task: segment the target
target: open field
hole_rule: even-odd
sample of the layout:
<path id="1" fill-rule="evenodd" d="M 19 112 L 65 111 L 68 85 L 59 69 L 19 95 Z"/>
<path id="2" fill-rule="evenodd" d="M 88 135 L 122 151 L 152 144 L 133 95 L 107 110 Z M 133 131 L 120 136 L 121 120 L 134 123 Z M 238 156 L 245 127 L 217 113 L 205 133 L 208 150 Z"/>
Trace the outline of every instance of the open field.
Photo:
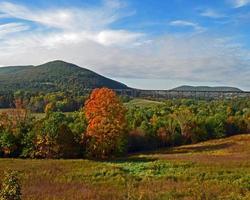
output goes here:
<path id="1" fill-rule="evenodd" d="M 45 113 L 38 113 L 32 112 L 31 115 L 32 116 L 36 118 L 37 119 L 41 119 L 45 117 Z M 7 112 L 9 112 L 15 109 L 7 108 L 9 109 L 0 109 L 0 113 Z M 63 112 L 67 115 L 69 115 L 73 113 L 75 112 Z"/>
<path id="2" fill-rule="evenodd" d="M 40 119 L 44 117 L 45 115 L 45 113 L 31 113 L 32 116 L 38 119 Z M 0 113 L 9 112 L 10 112 L 15 109 L 7 108 L 5 109 L 0 109 Z"/>
<path id="3" fill-rule="evenodd" d="M 112 199 L 116 200 L 121 199 L 197 199 L 207 200 L 218 199 L 224 200 L 239 199 L 250 199 L 250 135 L 238 135 L 226 139 L 214 140 L 194 145 L 185 146 L 148 153 L 132 155 L 127 158 L 103 162 L 86 160 L 38 160 L 0 159 L 0 178 L 3 174 L 3 171 L 7 169 L 14 169 L 20 171 L 23 188 L 23 199 L 32 199 L 36 200 L 43 199 Z"/>
<path id="4" fill-rule="evenodd" d="M 124 104 L 129 107 L 132 106 L 132 107 L 135 106 L 141 107 L 143 108 L 148 107 L 152 107 L 162 105 L 164 105 L 164 102 L 150 100 L 144 99 L 134 99 L 132 100 L 127 103 Z"/>

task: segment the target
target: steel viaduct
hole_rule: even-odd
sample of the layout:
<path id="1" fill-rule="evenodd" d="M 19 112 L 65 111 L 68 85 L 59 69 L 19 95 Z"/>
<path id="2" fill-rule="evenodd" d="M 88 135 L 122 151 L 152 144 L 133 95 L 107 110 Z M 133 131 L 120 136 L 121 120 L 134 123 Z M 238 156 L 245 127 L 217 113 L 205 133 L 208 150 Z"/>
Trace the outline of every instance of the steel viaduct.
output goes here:
<path id="1" fill-rule="evenodd" d="M 250 92 L 238 91 L 189 91 L 169 90 L 150 90 L 130 89 L 115 89 L 116 93 L 122 96 L 126 96 L 138 98 L 143 98 L 162 99 L 166 99 L 183 98 L 204 99 L 227 99 L 239 97 L 246 98 L 250 98 Z"/>

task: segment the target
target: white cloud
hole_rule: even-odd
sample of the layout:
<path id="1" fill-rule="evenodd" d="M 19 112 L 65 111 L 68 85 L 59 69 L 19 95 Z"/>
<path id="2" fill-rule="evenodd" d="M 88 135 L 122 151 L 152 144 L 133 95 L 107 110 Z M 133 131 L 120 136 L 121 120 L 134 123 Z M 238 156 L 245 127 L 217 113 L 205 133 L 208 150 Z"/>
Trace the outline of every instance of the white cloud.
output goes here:
<path id="1" fill-rule="evenodd" d="M 24 6 L 7 2 L 0 2 L 0 11 L 3 17 L 11 17 L 17 20 L 26 20 L 28 24 L 30 22 L 47 27 L 51 35 L 39 30 L 40 31 L 31 30 L 36 33 L 29 36 L 46 46 L 52 47 L 61 43 L 77 42 L 83 40 L 92 40 L 104 45 L 122 45 L 128 42 L 132 43 L 144 34 L 139 33 L 135 33 L 124 30 L 112 30 L 109 28 L 111 24 L 122 18 L 133 14 L 134 12 L 128 11 L 124 12 L 125 4 L 117 0 L 104 0 L 102 7 L 86 8 L 72 8 L 64 9 L 66 8 L 49 9 L 45 10 L 33 8 L 28 8 Z"/>
<path id="2" fill-rule="evenodd" d="M 174 20 L 176 21 L 171 21 L 169 24 L 172 26 L 188 27 L 192 27 L 195 31 L 201 32 L 205 30 L 203 27 L 202 27 L 197 23 L 192 22 L 184 20 Z"/>
<path id="3" fill-rule="evenodd" d="M 181 20 L 175 20 L 177 21 L 172 21 L 171 20 L 170 25 L 177 26 L 187 26 L 196 27 L 197 25 L 197 24 L 192 22 Z"/>
<path id="4" fill-rule="evenodd" d="M 133 33 L 123 30 L 113 31 L 115 30 L 103 30 L 105 31 L 101 31 L 97 36 L 97 42 L 98 42 L 104 45 L 113 45 L 117 44 L 121 45 L 123 44 L 127 44 L 132 41 L 137 41 L 137 39 L 142 38 L 144 34 L 140 33 Z"/>
<path id="5" fill-rule="evenodd" d="M 250 4 L 250 0 L 231 0 L 231 2 L 234 8 L 239 8 L 244 6 L 248 6 L 246 5 Z"/>
<path id="6" fill-rule="evenodd" d="M 47 42 L 44 42 L 44 37 L 35 36 L 31 37 L 22 37 L 9 40 L 8 47 L 1 45 L 0 50 L 0 65 L 27 64 L 40 64 L 50 60 L 61 59 L 68 61 L 93 70 L 110 77 L 123 78 L 140 79 L 145 78 L 149 80 L 154 79 L 165 79 L 183 83 L 192 81 L 198 83 L 206 82 L 217 83 L 220 85 L 238 85 L 250 87 L 249 83 L 250 67 L 248 60 L 250 56 L 248 51 L 244 52 L 240 46 L 233 44 L 231 40 L 222 38 L 220 39 L 214 37 L 203 35 L 177 37 L 169 35 L 159 38 L 154 38 L 153 41 L 129 48 L 109 45 L 103 45 L 92 40 L 83 40 L 73 35 L 65 35 L 63 39 L 58 37 L 65 42 L 57 42 L 56 35 L 47 38 L 48 45 L 53 41 L 55 42 L 53 46 L 42 46 Z M 159 87 L 167 89 L 168 85 Z"/>
<path id="7" fill-rule="evenodd" d="M 213 18 L 224 18 L 225 16 L 225 15 L 216 11 L 212 9 L 207 9 L 203 11 L 200 13 L 201 16 Z"/>
<path id="8" fill-rule="evenodd" d="M 26 25 L 22 23 L 8 23 L 6 24 L 0 24 L 0 39 L 7 35 L 14 33 L 16 33 L 24 31 L 29 29 L 29 26 Z"/>
<path id="9" fill-rule="evenodd" d="M 115 0 L 105 0 L 101 7 L 87 8 L 67 8 L 48 9 L 46 10 L 34 8 L 28 8 L 24 6 L 7 2 L 0 2 L 0 11 L 4 16 L 13 17 L 11 18 L 21 19 L 34 22 L 51 27 L 69 30 L 76 29 L 100 29 L 109 25 L 121 18 L 125 16 L 131 15 L 135 12 L 124 12 L 119 10 L 123 8 L 122 4 Z"/>

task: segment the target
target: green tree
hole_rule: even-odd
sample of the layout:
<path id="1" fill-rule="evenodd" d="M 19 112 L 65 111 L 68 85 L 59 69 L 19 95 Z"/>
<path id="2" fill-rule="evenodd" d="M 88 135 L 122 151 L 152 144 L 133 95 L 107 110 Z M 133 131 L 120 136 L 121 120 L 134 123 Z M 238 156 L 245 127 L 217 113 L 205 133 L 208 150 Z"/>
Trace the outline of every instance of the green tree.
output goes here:
<path id="1" fill-rule="evenodd" d="M 58 158 L 63 157 L 67 158 L 71 157 L 75 157 L 78 152 L 76 152 L 77 143 L 75 141 L 74 136 L 71 130 L 68 128 L 67 123 L 67 118 L 64 114 L 59 112 L 54 112 L 56 113 L 51 113 L 48 115 L 43 119 L 36 124 L 33 131 L 37 132 L 36 133 L 35 144 L 35 155 L 36 157 L 45 158 Z"/>

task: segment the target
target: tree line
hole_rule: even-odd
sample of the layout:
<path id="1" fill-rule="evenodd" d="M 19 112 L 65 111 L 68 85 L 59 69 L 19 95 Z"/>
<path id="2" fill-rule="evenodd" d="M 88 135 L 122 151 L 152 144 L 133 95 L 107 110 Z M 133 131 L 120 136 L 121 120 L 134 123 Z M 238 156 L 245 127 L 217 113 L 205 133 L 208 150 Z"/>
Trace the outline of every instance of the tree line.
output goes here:
<path id="1" fill-rule="evenodd" d="M 53 111 L 70 112 L 72 112 L 80 109 L 86 99 L 86 95 L 81 95 L 74 92 L 52 92 L 48 93 L 40 92 L 34 93 L 26 91 L 20 90 L 17 91 L 13 93 L 11 92 L 0 93 L 0 108 L 15 108 L 15 100 L 18 99 L 22 100 L 22 101 L 26 108 L 32 112 L 36 112 L 40 113 L 44 112 L 44 110 L 47 104 L 51 104 L 53 107 Z"/>
<path id="2" fill-rule="evenodd" d="M 250 133 L 250 103 L 249 99 L 239 98 L 228 100 L 216 100 L 210 101 L 186 99 L 167 100 L 162 104 L 148 107 L 132 106 L 125 106 L 122 101 L 112 90 L 105 88 L 95 89 L 78 111 L 68 114 L 57 108 L 57 103 L 60 99 L 50 97 L 54 101 L 47 101 L 43 108 L 45 112 L 44 116 L 40 118 L 31 114 L 32 110 L 25 101 L 25 98 L 21 98 L 17 94 L 14 102 L 15 108 L 7 111 L 0 114 L 0 157 L 7 157 L 38 158 L 78 158 L 87 157 L 104 159 L 109 157 L 125 155 L 127 153 L 157 149 L 163 147 L 169 147 L 199 142 L 215 138 L 221 138 L 235 134 Z"/>

